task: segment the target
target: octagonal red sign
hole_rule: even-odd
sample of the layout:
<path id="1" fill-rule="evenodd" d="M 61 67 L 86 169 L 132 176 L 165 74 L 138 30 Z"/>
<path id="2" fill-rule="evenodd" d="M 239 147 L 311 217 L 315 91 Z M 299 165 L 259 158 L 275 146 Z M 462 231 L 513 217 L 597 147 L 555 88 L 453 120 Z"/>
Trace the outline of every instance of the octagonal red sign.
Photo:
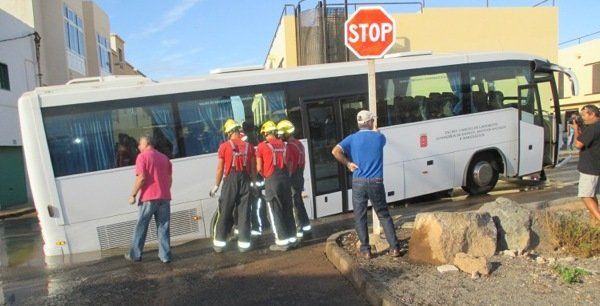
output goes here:
<path id="1" fill-rule="evenodd" d="M 395 41 L 396 33 L 395 20 L 381 7 L 376 6 L 372 7 L 362 7 L 352 14 L 345 23 L 345 44 L 357 57 L 362 59 L 375 58 L 380 58 L 392 47 Z"/>

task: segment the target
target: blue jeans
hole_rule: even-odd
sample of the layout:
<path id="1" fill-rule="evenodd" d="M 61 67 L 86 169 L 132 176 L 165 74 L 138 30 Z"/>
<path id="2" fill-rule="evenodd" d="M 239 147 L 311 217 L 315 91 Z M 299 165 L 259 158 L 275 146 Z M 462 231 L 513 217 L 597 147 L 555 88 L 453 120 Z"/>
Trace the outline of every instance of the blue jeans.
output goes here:
<path id="1" fill-rule="evenodd" d="M 367 220 L 367 201 L 370 200 L 383 228 L 388 242 L 391 248 L 399 248 L 399 244 L 396 236 L 394 224 L 387 207 L 385 190 L 382 178 L 353 178 L 352 183 L 352 200 L 354 212 L 355 225 L 358 236 L 361 243 L 360 250 L 365 252 L 370 250 Z"/>
<path id="2" fill-rule="evenodd" d="M 157 231 L 159 247 L 159 257 L 161 261 L 166 262 L 171 260 L 170 239 L 170 201 L 166 200 L 153 200 L 138 204 L 139 212 L 138 221 L 135 228 L 132 244 L 130 251 L 130 256 L 132 260 L 141 260 L 149 224 L 153 215 L 157 226 Z"/>

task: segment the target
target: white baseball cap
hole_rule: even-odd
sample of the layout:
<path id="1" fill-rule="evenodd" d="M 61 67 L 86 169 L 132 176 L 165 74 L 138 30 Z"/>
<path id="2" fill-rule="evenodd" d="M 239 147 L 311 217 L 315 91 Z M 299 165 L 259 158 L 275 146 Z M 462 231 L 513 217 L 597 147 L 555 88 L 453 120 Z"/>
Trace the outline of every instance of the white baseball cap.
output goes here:
<path id="1" fill-rule="evenodd" d="M 357 113 L 357 121 L 359 124 L 363 124 L 367 122 L 376 118 L 376 116 L 371 112 L 367 110 L 361 110 L 361 111 Z"/>

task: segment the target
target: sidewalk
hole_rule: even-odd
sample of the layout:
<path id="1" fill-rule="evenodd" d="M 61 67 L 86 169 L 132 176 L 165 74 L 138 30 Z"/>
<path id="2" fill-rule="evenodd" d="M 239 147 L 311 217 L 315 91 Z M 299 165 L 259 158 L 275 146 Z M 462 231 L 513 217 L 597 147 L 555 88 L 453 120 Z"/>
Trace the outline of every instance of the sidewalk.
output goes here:
<path id="1" fill-rule="evenodd" d="M 325 253 L 327 258 L 339 271 L 362 295 L 371 305 L 394 305 L 397 301 L 386 287 L 380 283 L 381 280 L 376 279 L 364 270 L 357 261 L 343 247 L 338 244 L 338 240 L 347 233 L 355 231 L 353 229 L 340 231 L 329 236 L 326 242 L 325 249 Z M 522 205 L 530 209 L 539 209 L 562 205 L 574 202 L 579 201 L 579 198 L 570 196 L 547 201 L 542 201 L 523 203 Z M 405 218 L 404 222 L 410 221 L 414 221 L 414 216 L 402 216 Z"/>
<path id="2" fill-rule="evenodd" d="M 12 207 L 9 209 L 0 210 L 0 220 L 3 219 L 17 217 L 27 214 L 35 212 L 35 207 L 31 204 L 27 203 L 29 204 L 25 204 L 14 207 Z"/>

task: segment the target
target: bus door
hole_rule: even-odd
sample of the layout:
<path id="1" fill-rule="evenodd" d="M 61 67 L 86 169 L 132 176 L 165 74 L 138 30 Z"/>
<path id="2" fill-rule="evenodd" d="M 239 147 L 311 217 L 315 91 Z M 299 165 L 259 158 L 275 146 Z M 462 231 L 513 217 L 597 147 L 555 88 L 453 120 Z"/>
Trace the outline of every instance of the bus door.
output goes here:
<path id="1" fill-rule="evenodd" d="M 537 98 L 541 104 L 542 121 L 544 130 L 544 145 L 543 166 L 552 166 L 556 165 L 558 158 L 560 132 L 559 128 L 560 118 L 560 107 L 558 98 L 558 94 L 554 81 L 550 75 L 544 74 L 539 78 L 537 72 L 535 82 L 537 86 Z"/>
<path id="2" fill-rule="evenodd" d="M 523 85 L 518 87 L 518 105 L 519 135 L 518 144 L 519 148 L 518 175 L 521 176 L 528 175 L 539 171 L 542 167 L 544 148 L 544 136 L 543 119 L 541 111 L 541 106 L 539 96 L 536 85 Z"/>
<path id="3" fill-rule="evenodd" d="M 368 105 L 366 95 L 360 95 L 321 98 L 300 101 L 307 119 L 303 124 L 308 146 L 308 151 L 311 168 L 311 181 L 313 193 L 313 209 L 315 218 L 344 212 L 349 210 L 351 175 L 341 164 L 337 162 L 331 153 L 333 147 L 346 136 L 356 131 L 356 113 Z"/>

